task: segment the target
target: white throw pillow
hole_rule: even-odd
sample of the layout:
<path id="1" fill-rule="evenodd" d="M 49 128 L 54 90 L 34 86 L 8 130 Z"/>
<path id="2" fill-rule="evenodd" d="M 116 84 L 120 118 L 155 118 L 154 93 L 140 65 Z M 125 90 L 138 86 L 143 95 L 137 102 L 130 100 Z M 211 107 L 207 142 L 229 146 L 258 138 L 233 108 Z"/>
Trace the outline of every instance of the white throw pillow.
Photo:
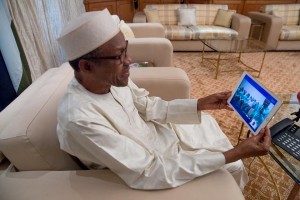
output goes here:
<path id="1" fill-rule="evenodd" d="M 134 34 L 132 30 L 128 25 L 129 24 L 126 24 L 122 19 L 119 24 L 119 27 L 125 38 L 125 39 L 130 38 L 135 38 Z"/>
<path id="2" fill-rule="evenodd" d="M 179 8 L 178 11 L 179 20 L 178 21 L 178 25 L 185 26 L 194 26 L 198 25 L 196 23 L 196 10 L 193 8 Z"/>

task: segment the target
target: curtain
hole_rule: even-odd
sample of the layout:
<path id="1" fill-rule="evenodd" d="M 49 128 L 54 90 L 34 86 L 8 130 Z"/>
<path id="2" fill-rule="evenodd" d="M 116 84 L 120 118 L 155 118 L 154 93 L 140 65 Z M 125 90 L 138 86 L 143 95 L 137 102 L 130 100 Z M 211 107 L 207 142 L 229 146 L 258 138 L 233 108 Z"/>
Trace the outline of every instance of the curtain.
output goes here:
<path id="1" fill-rule="evenodd" d="M 9 9 L 10 12 L 17 31 L 26 56 L 31 73 L 32 80 L 35 80 L 48 69 L 60 66 L 63 62 L 67 61 L 66 57 L 62 49 L 57 42 L 56 39 L 59 35 L 64 25 L 70 20 L 76 17 L 85 11 L 83 0 L 7 0 Z"/>
<path id="2" fill-rule="evenodd" d="M 2 55 L 1 50 L 0 53 L 0 95 L 0 112 L 8 105 L 17 97 L 17 95 L 15 91 L 12 83 L 3 58 Z"/>
<path id="3" fill-rule="evenodd" d="M 1 54 L 0 67 L 1 65 L 0 74 L 0 110 L 4 109 L 13 99 L 27 88 L 31 83 L 31 78 L 29 69 L 27 61 L 21 44 L 13 22 L 8 9 L 7 2 L 5 1 L 0 1 L 0 46 Z"/>

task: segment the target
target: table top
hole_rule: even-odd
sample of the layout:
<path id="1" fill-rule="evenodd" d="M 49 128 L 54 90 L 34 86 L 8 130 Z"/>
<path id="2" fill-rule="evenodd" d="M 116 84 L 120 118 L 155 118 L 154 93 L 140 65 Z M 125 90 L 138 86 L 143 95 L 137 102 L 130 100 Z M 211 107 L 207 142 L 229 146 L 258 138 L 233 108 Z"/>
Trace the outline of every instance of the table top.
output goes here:
<path id="1" fill-rule="evenodd" d="M 272 144 L 271 148 L 270 149 L 270 154 L 273 158 L 284 170 L 297 184 L 300 184 L 300 161 L 296 159 L 281 148 L 275 144 Z M 290 114 L 299 110 L 300 106 L 297 101 L 291 100 L 291 94 L 279 94 L 277 95 L 283 102 L 283 103 L 281 107 L 275 115 L 273 119 L 270 121 L 269 126 L 270 127 L 276 123 L 280 121 L 285 118 L 289 118 L 291 119 L 295 118 L 295 116 Z M 299 126 L 300 126 L 300 120 L 298 122 L 294 122 Z"/>
<path id="2" fill-rule="evenodd" d="M 220 40 L 208 39 L 201 39 L 204 45 L 208 47 L 217 52 L 245 53 L 256 52 L 262 52 L 266 51 L 271 48 L 265 43 L 259 40 L 247 38 L 234 37 L 230 37 L 232 38 Z"/>

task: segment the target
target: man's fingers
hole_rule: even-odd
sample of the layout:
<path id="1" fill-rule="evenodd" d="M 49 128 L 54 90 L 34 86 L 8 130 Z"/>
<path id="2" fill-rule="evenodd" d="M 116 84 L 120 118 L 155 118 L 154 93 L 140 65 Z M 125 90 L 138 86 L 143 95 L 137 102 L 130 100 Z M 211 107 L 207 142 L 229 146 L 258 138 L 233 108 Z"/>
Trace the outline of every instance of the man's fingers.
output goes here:
<path id="1" fill-rule="evenodd" d="M 231 93 L 232 92 L 224 92 L 216 94 L 219 99 L 228 99 L 230 97 Z"/>
<path id="2" fill-rule="evenodd" d="M 271 141 L 271 136 L 270 131 L 268 127 L 266 127 L 265 130 L 264 138 L 263 142 L 266 146 L 267 144 L 268 149 L 270 147 Z"/>
<path id="3" fill-rule="evenodd" d="M 256 135 L 255 135 L 253 139 L 257 142 L 260 142 L 265 135 L 265 131 L 263 130 L 262 132 L 262 130 Z"/>
<path id="4" fill-rule="evenodd" d="M 268 127 L 265 127 L 265 128 L 261 130 L 255 139 L 257 140 L 255 141 L 259 143 L 257 144 L 262 147 L 265 152 L 265 155 L 269 150 L 271 142 L 271 138 L 270 131 Z"/>

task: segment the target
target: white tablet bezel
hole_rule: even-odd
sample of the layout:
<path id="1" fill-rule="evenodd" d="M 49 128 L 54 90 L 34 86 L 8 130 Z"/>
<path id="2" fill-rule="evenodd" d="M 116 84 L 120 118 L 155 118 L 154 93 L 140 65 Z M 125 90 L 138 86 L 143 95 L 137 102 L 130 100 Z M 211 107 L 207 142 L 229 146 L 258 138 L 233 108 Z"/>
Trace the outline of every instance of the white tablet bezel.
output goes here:
<path id="1" fill-rule="evenodd" d="M 260 130 L 266 126 L 280 107 L 282 103 L 282 101 L 271 92 L 267 89 L 254 78 L 248 73 L 246 72 L 244 72 L 235 87 L 230 98 L 227 101 L 230 106 L 237 114 L 242 121 L 246 124 L 249 129 L 254 135 L 258 134 Z M 245 77 L 246 76 L 247 76 L 251 79 L 252 79 L 255 84 L 257 84 L 260 90 L 265 92 L 267 94 L 276 100 L 276 102 L 274 105 L 274 106 L 267 115 L 263 121 L 256 129 L 250 126 L 248 122 L 243 118 L 231 102 L 231 101 L 235 95 L 235 94 L 241 85 Z M 245 113 L 245 118 L 248 117 Z"/>

